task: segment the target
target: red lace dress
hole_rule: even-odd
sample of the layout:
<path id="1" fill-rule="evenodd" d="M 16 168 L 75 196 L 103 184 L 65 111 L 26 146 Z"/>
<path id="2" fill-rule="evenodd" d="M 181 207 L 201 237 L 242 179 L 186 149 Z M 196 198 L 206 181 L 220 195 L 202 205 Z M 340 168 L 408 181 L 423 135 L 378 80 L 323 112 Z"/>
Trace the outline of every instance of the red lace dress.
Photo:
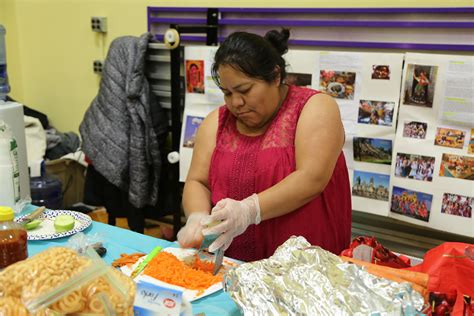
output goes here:
<path id="1" fill-rule="evenodd" d="M 212 157 L 209 174 L 212 204 L 214 205 L 223 198 L 241 200 L 255 193 L 259 193 L 276 184 L 295 170 L 295 133 L 298 119 L 305 104 L 310 97 L 318 92 L 310 89 L 294 86 L 289 86 L 288 94 L 279 111 L 264 134 L 257 136 L 247 136 L 240 133 L 236 126 L 236 119 L 224 106 L 219 109 L 219 121 L 216 144 Z M 351 195 L 347 169 L 343 153 L 341 152 L 329 183 L 320 195 L 300 208 L 283 216 L 263 221 L 258 225 L 250 225 L 244 233 L 236 237 L 226 252 L 226 256 L 246 261 L 252 261 L 266 258 L 272 255 L 277 247 L 293 235 L 303 236 L 311 243 L 337 254 L 349 245 L 351 234 Z"/>

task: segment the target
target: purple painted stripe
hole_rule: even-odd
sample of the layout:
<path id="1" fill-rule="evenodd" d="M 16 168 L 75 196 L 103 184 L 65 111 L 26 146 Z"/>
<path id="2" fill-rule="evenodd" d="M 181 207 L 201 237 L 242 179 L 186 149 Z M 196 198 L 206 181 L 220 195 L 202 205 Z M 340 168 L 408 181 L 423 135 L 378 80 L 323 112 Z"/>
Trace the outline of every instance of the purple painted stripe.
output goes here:
<path id="1" fill-rule="evenodd" d="M 154 23 L 173 24 L 199 24 L 199 25 L 208 23 L 206 19 L 196 18 L 162 18 L 150 17 L 149 20 L 150 23 Z"/>
<path id="2" fill-rule="evenodd" d="M 421 50 L 456 51 L 474 51 L 474 45 L 446 44 L 427 44 L 405 43 L 375 42 L 363 42 L 341 41 L 327 41 L 305 40 L 289 40 L 290 45 L 312 46 L 327 47 L 346 47 L 369 48 L 398 49 L 402 49 L 406 50 L 410 49 Z M 187 36 L 185 35 L 180 37 L 182 41 L 205 42 L 207 37 L 203 36 Z M 163 41 L 163 35 L 159 34 L 154 36 L 158 41 Z M 219 42 L 225 41 L 225 37 L 219 37 Z"/>
<path id="3" fill-rule="evenodd" d="M 219 25 L 271 25 L 294 26 L 311 26 L 334 27 L 371 27 L 378 28 L 382 27 L 389 28 L 474 28 L 474 22 L 441 22 L 421 21 L 423 22 L 415 21 L 378 21 L 330 20 L 292 20 L 270 19 L 223 19 L 219 20 Z"/>
<path id="4" fill-rule="evenodd" d="M 200 42 L 206 42 L 206 36 L 201 36 L 185 35 L 181 35 L 180 38 L 181 41 L 185 41 Z M 155 38 L 160 41 L 163 41 L 164 37 L 165 36 L 161 34 L 157 34 L 156 36 L 155 34 Z"/>
<path id="5" fill-rule="evenodd" d="M 474 13 L 474 7 L 437 7 L 415 8 L 231 8 L 225 7 L 227 8 L 218 8 L 220 12 L 247 13 L 337 13 L 412 13 Z M 207 8 L 193 7 L 149 7 L 151 12 L 207 12 Z"/>
<path id="6" fill-rule="evenodd" d="M 219 8 L 219 12 L 248 13 L 337 13 L 407 13 L 474 13 L 474 7 L 450 7 L 444 8 L 440 7 L 432 8 Z"/>
<path id="7" fill-rule="evenodd" d="M 368 48 L 397 49 L 401 49 L 430 50 L 453 51 L 474 51 L 474 45 L 446 44 L 428 44 L 406 43 L 375 42 L 364 42 L 330 41 L 302 40 L 289 40 L 290 45 L 316 46 L 327 47 L 347 47 Z"/>
<path id="8" fill-rule="evenodd" d="M 191 7 L 193 8 L 185 7 L 148 7 L 150 10 L 150 12 L 196 12 L 207 12 L 208 8 L 203 8 Z"/>

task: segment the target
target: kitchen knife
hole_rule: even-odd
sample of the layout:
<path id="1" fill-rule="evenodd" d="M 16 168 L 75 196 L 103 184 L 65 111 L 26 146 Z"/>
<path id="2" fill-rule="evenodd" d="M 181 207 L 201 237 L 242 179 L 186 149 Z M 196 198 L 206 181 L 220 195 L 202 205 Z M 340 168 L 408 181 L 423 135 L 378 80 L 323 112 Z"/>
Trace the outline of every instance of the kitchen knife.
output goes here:
<path id="1" fill-rule="evenodd" d="M 220 269 L 222 265 L 224 254 L 225 251 L 221 248 L 218 249 L 216 253 L 215 263 L 213 273 L 213 275 L 216 275 Z"/>
<path id="2" fill-rule="evenodd" d="M 32 221 L 36 219 L 45 211 L 45 207 L 44 206 L 40 206 L 42 207 L 39 207 L 34 211 L 28 215 L 22 218 L 20 222 L 18 223 L 20 224 L 23 226 L 24 226 Z"/>

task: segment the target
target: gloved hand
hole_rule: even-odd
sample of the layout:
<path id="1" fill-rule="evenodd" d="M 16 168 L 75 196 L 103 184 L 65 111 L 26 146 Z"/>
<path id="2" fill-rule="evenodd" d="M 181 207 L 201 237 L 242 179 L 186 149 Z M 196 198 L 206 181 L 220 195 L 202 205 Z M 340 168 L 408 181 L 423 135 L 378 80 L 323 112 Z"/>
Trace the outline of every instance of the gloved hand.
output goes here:
<path id="1" fill-rule="evenodd" d="M 227 198 L 219 201 L 213 209 L 210 216 L 203 217 L 201 224 L 204 226 L 214 222 L 220 222 L 217 225 L 207 228 L 202 231 L 204 235 L 216 234 L 220 235 L 209 247 L 209 252 L 214 252 L 223 246 L 223 250 L 225 250 L 229 247 L 232 242 L 233 238 L 243 233 L 250 224 L 259 224 L 261 220 L 260 215 L 260 207 L 257 193 L 253 195 L 241 201 L 237 201 L 232 199 Z"/>
<path id="2" fill-rule="evenodd" d="M 192 248 L 190 247 L 198 248 L 201 244 L 203 237 L 202 231 L 203 229 L 201 222 L 204 218 L 209 217 L 208 212 L 194 212 L 190 214 L 184 227 L 181 228 L 177 235 L 178 241 L 181 247 L 186 248 Z"/>

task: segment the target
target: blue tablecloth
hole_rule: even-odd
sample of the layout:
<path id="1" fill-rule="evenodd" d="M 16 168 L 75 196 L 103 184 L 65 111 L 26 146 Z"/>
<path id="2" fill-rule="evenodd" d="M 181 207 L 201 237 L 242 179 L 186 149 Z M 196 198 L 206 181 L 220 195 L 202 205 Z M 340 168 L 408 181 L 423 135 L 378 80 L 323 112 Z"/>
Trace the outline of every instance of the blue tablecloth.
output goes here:
<path id="1" fill-rule="evenodd" d="M 89 227 L 83 231 L 87 235 L 98 233 L 104 240 L 104 245 L 107 249 L 107 253 L 103 258 L 109 265 L 115 259 L 119 257 L 121 253 L 131 253 L 138 252 L 149 253 L 155 246 L 168 247 L 179 247 L 176 243 L 171 242 L 141 234 L 113 226 L 93 221 Z M 229 295 L 221 290 L 220 291 L 205 297 L 192 303 L 193 311 L 193 315 L 203 313 L 207 316 L 227 316 L 241 315 L 236 304 L 232 300 Z M 65 246 L 69 238 L 70 237 L 40 241 L 28 241 L 28 251 L 30 256 L 38 253 L 50 247 L 61 246 Z M 30 212 L 36 208 L 28 205 L 22 213 L 22 215 Z"/>

